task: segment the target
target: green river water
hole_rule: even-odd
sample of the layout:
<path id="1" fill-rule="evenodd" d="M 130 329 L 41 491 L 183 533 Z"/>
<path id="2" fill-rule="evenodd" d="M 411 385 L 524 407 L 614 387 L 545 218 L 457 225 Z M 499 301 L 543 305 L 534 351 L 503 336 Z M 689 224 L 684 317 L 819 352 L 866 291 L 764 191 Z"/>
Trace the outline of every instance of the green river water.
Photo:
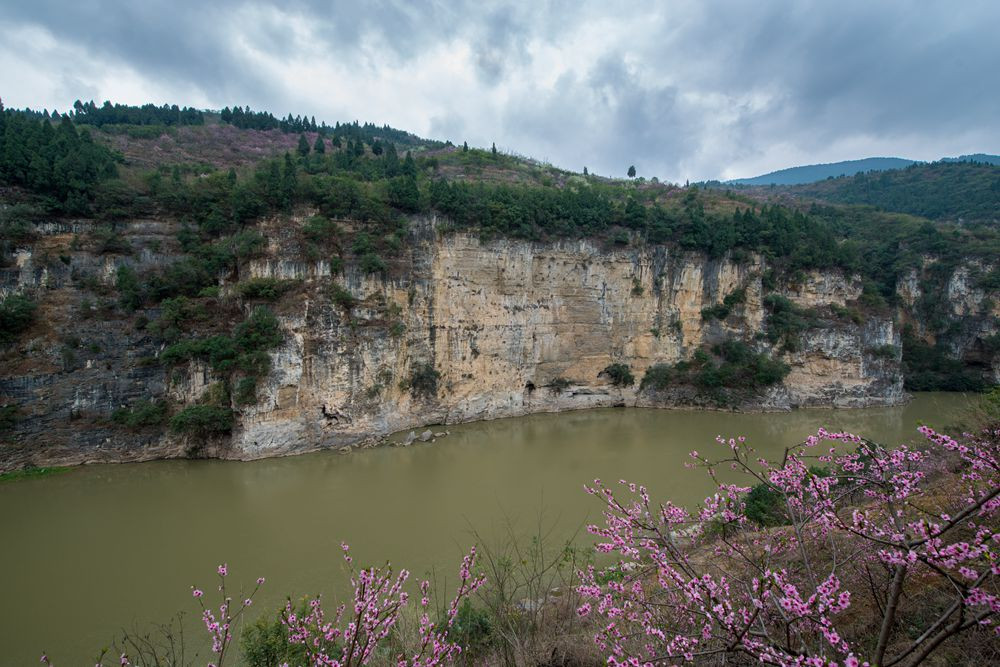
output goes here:
<path id="1" fill-rule="evenodd" d="M 62 475 L 0 484 L 0 665 L 31 665 L 45 650 L 57 665 L 84 665 L 120 628 L 166 620 L 183 609 L 193 621 L 199 614 L 189 591 L 193 584 L 212 590 L 216 564 L 228 562 L 233 587 L 265 575 L 268 581 L 254 604 L 253 613 L 271 612 L 289 595 L 342 592 L 345 579 L 337 545 L 349 541 L 358 563 L 391 561 L 422 576 L 432 568 L 453 579 L 461 555 L 473 541 L 470 526 L 487 536 L 499 534 L 507 521 L 526 530 L 543 518 L 563 538 L 599 515 L 600 506 L 582 490 L 595 476 L 609 481 L 624 478 L 647 484 L 655 497 L 694 504 L 712 490 L 704 472 L 683 467 L 689 451 L 720 452 L 715 435 L 745 435 L 762 454 L 775 453 L 823 427 L 849 430 L 883 442 L 913 441 L 919 420 L 941 428 L 958 422 L 969 399 L 960 395 L 920 394 L 904 407 L 855 410 L 805 410 L 775 415 L 636 409 L 607 409 L 540 415 L 447 427 L 452 434 L 431 444 L 360 451 L 348 455 L 326 452 L 252 462 L 172 461 L 83 467 Z"/>

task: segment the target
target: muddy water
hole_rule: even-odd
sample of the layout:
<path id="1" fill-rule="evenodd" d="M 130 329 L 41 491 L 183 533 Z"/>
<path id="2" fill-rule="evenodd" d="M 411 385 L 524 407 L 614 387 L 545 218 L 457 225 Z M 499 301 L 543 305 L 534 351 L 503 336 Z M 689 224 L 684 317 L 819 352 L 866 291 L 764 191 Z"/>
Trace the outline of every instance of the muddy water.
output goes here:
<path id="1" fill-rule="evenodd" d="M 537 523 L 540 513 L 565 537 L 599 512 L 594 500 L 583 493 L 582 485 L 595 477 L 643 481 L 657 496 L 694 504 L 711 489 L 703 473 L 684 468 L 688 450 L 712 451 L 716 434 L 745 435 L 765 455 L 800 441 L 821 426 L 849 430 L 892 443 L 914 439 L 918 420 L 940 427 L 957 422 L 968 400 L 959 395 L 921 394 L 904 407 L 846 411 L 812 410 L 763 415 L 632 409 L 610 409 L 535 416 L 448 427 L 452 435 L 432 443 L 343 454 L 328 452 L 254 462 L 178 461 L 84 467 L 59 476 L 0 484 L 0 665 L 35 664 L 44 650 L 60 665 L 85 664 L 120 628 L 167 619 L 181 609 L 198 616 L 189 592 L 191 584 L 211 588 L 216 564 L 228 561 L 233 585 L 264 575 L 268 580 L 255 605 L 256 613 L 274 609 L 288 595 L 340 592 L 344 579 L 337 548 L 342 539 L 352 544 L 359 562 L 389 560 L 422 575 L 432 568 L 451 576 L 461 554 L 472 541 L 470 526 L 487 536 L 498 534 L 507 520 L 526 527 Z"/>

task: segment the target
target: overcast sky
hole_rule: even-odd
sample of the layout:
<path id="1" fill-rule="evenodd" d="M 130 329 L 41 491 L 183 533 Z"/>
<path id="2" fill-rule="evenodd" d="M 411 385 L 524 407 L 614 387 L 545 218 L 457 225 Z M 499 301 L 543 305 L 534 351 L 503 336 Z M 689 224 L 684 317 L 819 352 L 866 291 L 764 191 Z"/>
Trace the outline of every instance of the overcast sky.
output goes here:
<path id="1" fill-rule="evenodd" d="M 990 0 L 725 2 L 703 0 L 647 2 L 424 2 L 176 0 L 4 0 L 0 5 L 0 95 L 7 106 L 67 110 L 75 100 L 172 103 L 215 109 L 239 103 L 279 114 L 307 114 L 328 122 L 354 120 L 384 123 L 428 137 L 500 148 L 576 169 L 621 176 L 632 163 L 641 175 L 676 181 L 750 176 L 793 165 L 886 155 L 925 159 L 975 152 L 1000 152 L 1000 1 Z"/>

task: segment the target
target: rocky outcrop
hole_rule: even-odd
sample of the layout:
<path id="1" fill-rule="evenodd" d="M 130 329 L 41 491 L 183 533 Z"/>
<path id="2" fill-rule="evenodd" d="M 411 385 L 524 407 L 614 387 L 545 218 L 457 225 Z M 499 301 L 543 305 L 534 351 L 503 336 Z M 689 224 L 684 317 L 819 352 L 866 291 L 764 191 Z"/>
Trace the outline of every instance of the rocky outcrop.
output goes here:
<path id="1" fill-rule="evenodd" d="M 298 280 L 296 289 L 275 305 L 285 342 L 271 354 L 271 370 L 259 387 L 257 404 L 240 407 L 231 437 L 195 443 L 159 430 L 132 433 L 109 422 L 112 411 L 137 399 L 169 397 L 176 406 L 196 401 L 215 379 L 200 363 L 168 371 L 155 363 L 160 344 L 121 314 L 78 321 L 79 297 L 70 274 L 85 267 L 103 285 L 113 284 L 116 263 L 127 261 L 149 271 L 177 252 L 167 223 L 141 222 L 128 228 L 138 252 L 130 259 L 73 251 L 58 276 L 35 257 L 44 242 L 58 255 L 57 237 L 67 244 L 73 232 L 56 229 L 33 247 L 19 249 L 17 264 L 2 270 L 4 290 L 41 289 L 48 322 L 20 343 L 32 362 L 14 365 L 9 354 L 0 387 L 4 403 L 18 405 L 21 415 L 0 456 L 0 468 L 32 463 L 126 460 L 196 454 L 246 459 L 369 444 L 395 432 L 424 426 L 545 412 L 622 405 L 652 407 L 712 406 L 693 386 L 655 393 L 615 385 L 602 373 L 611 363 L 626 364 L 638 379 L 651 365 L 689 360 L 696 350 L 734 338 L 783 361 L 792 369 L 782 383 L 764 391 L 743 393 L 734 407 L 747 410 L 784 410 L 805 406 L 853 407 L 896 404 L 905 400 L 900 365 L 900 332 L 891 313 L 846 317 L 861 293 L 860 281 L 836 272 L 815 272 L 765 290 L 766 263 L 760 257 L 738 262 L 682 252 L 665 246 L 605 247 L 588 240 L 535 243 L 511 240 L 482 241 L 470 234 L 437 234 L 434 219 L 414 221 L 408 252 L 383 275 L 365 275 L 353 264 L 333 276 L 329 261 L 304 261 L 279 228 L 266 229 L 272 241 L 267 255 L 241 265 L 241 276 Z M 816 315 L 792 352 L 764 337 L 768 319 L 764 291 L 779 293 Z M 72 367 L 59 363 L 60 337 L 73 329 L 83 341 L 100 340 L 99 351 L 82 354 Z M 701 313 L 739 290 L 743 297 L 722 320 Z M 329 298 L 333 280 L 351 293 L 357 304 L 348 309 Z M 435 388 L 414 384 L 421 371 Z M 225 295 L 235 276 L 219 285 Z"/>

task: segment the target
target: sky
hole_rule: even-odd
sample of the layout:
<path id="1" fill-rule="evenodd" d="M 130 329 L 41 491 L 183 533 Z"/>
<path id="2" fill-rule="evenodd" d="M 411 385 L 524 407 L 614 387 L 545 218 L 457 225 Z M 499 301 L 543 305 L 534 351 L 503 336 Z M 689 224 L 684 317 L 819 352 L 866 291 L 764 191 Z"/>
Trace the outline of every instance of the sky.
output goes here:
<path id="1" fill-rule="evenodd" d="M 0 96 L 7 107 L 68 110 L 76 99 L 140 104 L 150 102 L 215 109 L 239 104 L 276 113 L 315 116 L 317 120 L 385 123 L 426 137 L 509 151 L 572 169 L 622 177 L 632 164 L 640 175 L 676 182 L 747 177 L 790 166 L 883 155 L 928 160 L 974 152 L 1000 153 L 1000 2 L 969 0 L 715 1 L 711 0 L 500 2 L 485 0 L 466 2 L 298 0 L 245 2 L 237 0 L 4 0 L 0 5 Z"/>

